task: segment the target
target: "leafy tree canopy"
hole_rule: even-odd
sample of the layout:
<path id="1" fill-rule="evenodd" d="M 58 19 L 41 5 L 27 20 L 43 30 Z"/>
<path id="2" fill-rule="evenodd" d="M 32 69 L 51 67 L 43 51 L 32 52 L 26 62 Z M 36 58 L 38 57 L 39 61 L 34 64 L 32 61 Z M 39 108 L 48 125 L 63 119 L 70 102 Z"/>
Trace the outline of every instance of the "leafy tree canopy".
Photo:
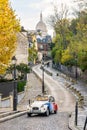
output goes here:
<path id="1" fill-rule="evenodd" d="M 55 42 L 55 47 L 53 48 L 52 53 L 53 60 L 57 63 L 59 63 L 59 62 L 63 64 L 72 66 L 77 64 L 83 71 L 86 70 L 87 70 L 87 10 L 85 4 L 86 6 L 87 2 L 84 0 L 82 0 L 84 6 L 85 7 L 81 9 L 83 10 L 78 11 L 76 18 L 73 18 L 70 22 L 67 17 L 64 17 L 67 11 L 66 10 L 62 10 L 62 12 L 56 12 L 54 16 L 52 17 L 51 15 L 51 22 L 53 19 L 53 23 L 56 36 L 53 39 L 54 44 Z M 56 17 L 55 18 L 55 19 L 52 18 Z"/>
<path id="2" fill-rule="evenodd" d="M 21 31 L 20 30 L 20 26 L 18 18 L 17 20 L 16 17 L 15 13 L 12 9 L 9 3 L 9 0 L 0 0 L 0 74 L 1 74 L 5 73 L 5 71 L 11 59 L 16 48 L 16 42 L 17 38 L 16 36 L 17 32 Z"/>

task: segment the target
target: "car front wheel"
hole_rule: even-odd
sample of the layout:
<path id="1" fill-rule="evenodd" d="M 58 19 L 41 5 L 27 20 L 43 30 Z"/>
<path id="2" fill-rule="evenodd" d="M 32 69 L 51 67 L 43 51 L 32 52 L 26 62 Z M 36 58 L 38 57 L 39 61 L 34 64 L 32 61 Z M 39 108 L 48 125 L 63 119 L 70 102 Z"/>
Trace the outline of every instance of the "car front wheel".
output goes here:
<path id="1" fill-rule="evenodd" d="M 27 113 L 28 117 L 31 117 L 31 113 Z"/>
<path id="2" fill-rule="evenodd" d="M 49 116 L 50 113 L 48 107 L 47 110 L 45 113 L 46 116 Z"/>

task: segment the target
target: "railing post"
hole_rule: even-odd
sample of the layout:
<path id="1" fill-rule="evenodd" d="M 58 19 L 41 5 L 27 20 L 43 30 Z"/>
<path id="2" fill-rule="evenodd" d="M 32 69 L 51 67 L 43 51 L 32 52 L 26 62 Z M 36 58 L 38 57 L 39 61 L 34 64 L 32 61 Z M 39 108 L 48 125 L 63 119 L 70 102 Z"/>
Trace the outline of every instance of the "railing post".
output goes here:
<path id="1" fill-rule="evenodd" d="M 75 124 L 77 127 L 78 117 L 78 102 L 76 100 L 75 112 Z"/>
<path id="2" fill-rule="evenodd" d="M 30 104 L 30 98 L 29 100 L 29 106 Z"/>
<path id="3" fill-rule="evenodd" d="M 87 120 L 87 116 L 86 118 L 83 130 L 86 130 Z"/>

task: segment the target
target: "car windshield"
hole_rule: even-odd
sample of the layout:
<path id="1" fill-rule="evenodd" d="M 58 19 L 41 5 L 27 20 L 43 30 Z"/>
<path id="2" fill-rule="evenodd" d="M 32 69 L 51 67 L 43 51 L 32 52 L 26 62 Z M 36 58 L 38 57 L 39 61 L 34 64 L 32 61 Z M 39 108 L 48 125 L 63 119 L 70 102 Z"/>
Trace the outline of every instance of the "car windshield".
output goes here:
<path id="1" fill-rule="evenodd" d="M 34 99 L 37 101 L 48 101 L 48 96 L 38 96 Z"/>

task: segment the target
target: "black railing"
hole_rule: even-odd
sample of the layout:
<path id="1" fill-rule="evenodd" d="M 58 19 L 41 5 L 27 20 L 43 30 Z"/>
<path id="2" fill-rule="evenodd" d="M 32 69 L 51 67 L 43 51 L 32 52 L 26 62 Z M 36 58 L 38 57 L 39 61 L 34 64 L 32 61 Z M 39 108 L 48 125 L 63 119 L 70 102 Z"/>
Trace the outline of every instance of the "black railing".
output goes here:
<path id="1" fill-rule="evenodd" d="M 78 119 L 78 102 L 76 102 L 75 109 L 75 124 L 77 127 Z"/>
<path id="2" fill-rule="evenodd" d="M 86 130 L 87 120 L 87 116 L 86 118 L 83 130 Z"/>
<path id="3" fill-rule="evenodd" d="M 14 81 L 9 81 L 7 82 L 1 82 L 0 85 L 0 93 L 2 94 L 2 98 L 10 97 L 9 96 L 10 93 L 13 92 L 14 87 L 13 89 L 13 87 Z M 20 82 L 26 81 L 25 82 L 27 81 L 24 79 L 20 80 L 17 80 L 16 83 L 18 84 Z"/>

